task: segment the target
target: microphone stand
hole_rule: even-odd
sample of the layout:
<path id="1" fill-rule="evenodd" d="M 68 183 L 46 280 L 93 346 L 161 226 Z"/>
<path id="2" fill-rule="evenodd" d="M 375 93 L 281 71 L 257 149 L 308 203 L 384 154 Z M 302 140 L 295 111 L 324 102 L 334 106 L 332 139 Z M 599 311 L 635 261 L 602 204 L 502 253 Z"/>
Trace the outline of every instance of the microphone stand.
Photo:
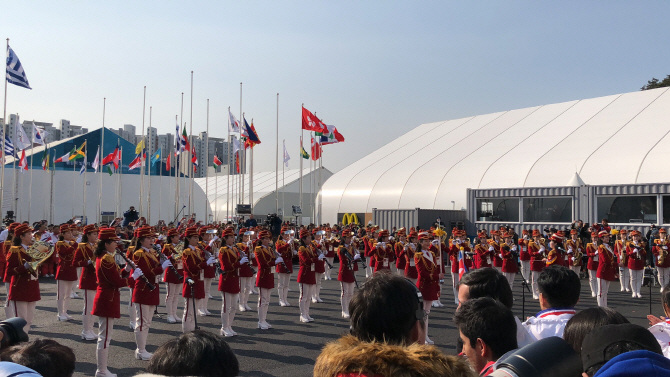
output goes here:
<path id="1" fill-rule="evenodd" d="M 176 221 L 177 219 L 180 215 L 184 209 L 185 207 L 186 209 L 186 205 L 185 204 L 176 216 L 174 220 L 173 219 L 173 224 L 176 224 Z"/>
<path id="2" fill-rule="evenodd" d="M 190 285 L 191 296 L 193 308 L 193 314 L 195 329 L 199 331 L 199 328 L 197 320 L 197 315 L 195 303 L 195 283 L 192 279 L 188 279 L 186 283 Z"/>

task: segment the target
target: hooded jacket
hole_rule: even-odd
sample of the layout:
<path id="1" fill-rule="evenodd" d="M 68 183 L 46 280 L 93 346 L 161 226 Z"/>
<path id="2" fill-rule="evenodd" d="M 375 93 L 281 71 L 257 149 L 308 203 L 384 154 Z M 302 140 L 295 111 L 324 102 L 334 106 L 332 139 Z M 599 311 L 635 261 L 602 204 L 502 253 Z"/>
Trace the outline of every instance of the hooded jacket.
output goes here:
<path id="1" fill-rule="evenodd" d="M 465 358 L 445 355 L 433 346 L 414 344 L 407 346 L 402 346 L 376 342 L 362 342 L 350 334 L 326 345 L 317 359 L 314 369 L 313 377 L 437 377 L 449 376 L 477 377 Z"/>

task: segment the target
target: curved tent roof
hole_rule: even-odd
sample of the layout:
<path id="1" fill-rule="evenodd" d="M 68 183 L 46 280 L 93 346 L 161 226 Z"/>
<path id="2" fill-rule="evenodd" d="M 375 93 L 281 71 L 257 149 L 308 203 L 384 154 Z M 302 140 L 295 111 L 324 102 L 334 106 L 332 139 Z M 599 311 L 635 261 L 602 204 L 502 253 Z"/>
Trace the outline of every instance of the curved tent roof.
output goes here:
<path id="1" fill-rule="evenodd" d="M 507 111 L 421 125 L 335 174 L 323 186 L 323 220 L 334 222 L 338 213 L 371 212 L 372 208 L 389 209 L 404 209 L 413 208 L 438 209 L 465 208 L 467 188 L 500 188 L 567 186 L 577 172 L 586 184 L 596 185 L 670 182 L 670 169 L 663 168 L 670 157 L 670 87 Z"/>

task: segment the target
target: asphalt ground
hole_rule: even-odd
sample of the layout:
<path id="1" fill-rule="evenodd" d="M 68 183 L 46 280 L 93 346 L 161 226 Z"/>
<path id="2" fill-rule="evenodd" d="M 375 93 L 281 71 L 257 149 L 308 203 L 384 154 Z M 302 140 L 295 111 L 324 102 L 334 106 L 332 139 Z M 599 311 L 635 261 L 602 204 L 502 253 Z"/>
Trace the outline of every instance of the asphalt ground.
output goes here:
<path id="1" fill-rule="evenodd" d="M 241 376 L 311 376 L 315 361 L 325 343 L 334 340 L 348 332 L 348 320 L 341 318 L 340 285 L 336 280 L 323 282 L 321 297 L 325 302 L 311 305 L 310 314 L 316 321 L 306 324 L 299 322 L 298 287 L 293 274 L 290 286 L 289 301 L 293 307 L 279 307 L 276 289 L 272 293 L 272 299 L 267 319 L 274 329 L 263 331 L 257 328 L 257 314 L 255 310 L 258 295 L 251 295 L 250 305 L 255 311 L 236 314 L 234 330 L 240 335 L 227 339 L 239 360 Z M 77 360 L 75 376 L 93 376 L 96 370 L 95 343 L 83 341 L 80 337 L 82 327 L 80 314 L 83 307 L 83 299 L 71 299 L 69 313 L 75 320 L 68 322 L 57 322 L 56 317 L 56 286 L 54 278 L 40 278 L 41 299 L 38 303 L 30 339 L 52 338 L 74 350 Z M 116 321 L 110 349 L 109 370 L 121 376 L 132 376 L 144 371 L 149 362 L 134 359 L 135 342 L 133 333 L 129 327 L 129 320 L 125 306 L 129 298 L 129 290 L 125 288 L 122 292 L 122 317 Z M 443 308 L 433 308 L 430 315 L 429 334 L 439 348 L 447 354 L 455 354 L 455 345 L 458 334 L 452 322 L 455 307 L 450 277 L 446 278 L 443 290 Z M 649 312 L 649 287 L 642 287 L 642 299 L 632 299 L 630 293 L 621 293 L 619 282 L 612 282 L 607 304 L 625 316 L 632 322 L 647 327 L 646 316 Z M 149 334 L 147 350 L 152 353 L 164 342 L 181 335 L 181 324 L 168 324 L 164 318 L 154 318 Z M 198 318 L 199 328 L 219 334 L 221 299 L 214 281 L 211 293 L 215 298 L 209 301 L 208 309 L 212 312 L 212 316 Z M 582 278 L 582 294 L 577 310 L 597 306 L 596 299 L 591 297 L 588 280 Z M 522 319 L 522 291 L 521 278 L 518 274 L 513 287 L 515 299 L 514 311 Z M 525 317 L 533 315 L 540 310 L 539 303 L 526 291 L 525 300 Z M 652 305 L 654 315 L 663 315 L 659 292 L 660 286 L 652 288 Z M 363 270 L 356 273 L 360 284 L 365 280 Z M 165 286 L 161 284 L 161 301 L 165 296 Z M 166 313 L 163 305 L 158 312 Z"/>

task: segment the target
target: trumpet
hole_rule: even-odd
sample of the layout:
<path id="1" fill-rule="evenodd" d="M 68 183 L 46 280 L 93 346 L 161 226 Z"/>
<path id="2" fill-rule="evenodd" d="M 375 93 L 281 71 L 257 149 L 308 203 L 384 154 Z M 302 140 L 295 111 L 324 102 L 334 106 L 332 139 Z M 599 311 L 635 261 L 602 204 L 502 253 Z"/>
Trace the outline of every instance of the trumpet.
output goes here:
<path id="1" fill-rule="evenodd" d="M 285 263 L 281 254 L 277 251 L 275 246 L 272 244 L 271 243 L 269 247 L 275 257 L 275 258 L 282 257 L 282 261 L 281 264 L 285 270 L 289 270 L 288 269 Z"/>
<path id="2" fill-rule="evenodd" d="M 240 249 L 238 249 L 235 247 L 239 252 L 242 257 L 247 257 L 249 260 L 249 262 L 247 263 L 253 274 L 256 274 L 257 272 L 251 265 L 251 261 L 247 253 L 246 253 Z"/>
<path id="3" fill-rule="evenodd" d="M 218 259 L 214 262 L 214 267 L 215 265 L 217 272 L 221 275 L 223 275 L 227 272 L 222 269 L 218 260 Z M 204 249 L 202 249 L 204 253 L 206 258 L 208 259 L 212 257 L 212 254 L 203 248 Z"/>
<path id="4" fill-rule="evenodd" d="M 161 261 L 162 262 L 163 262 L 170 259 L 161 251 L 160 245 L 154 245 L 153 247 L 154 249 L 157 253 Z M 171 270 L 177 277 L 179 281 L 183 281 L 183 277 L 173 265 L 169 266 Z"/>
<path id="5" fill-rule="evenodd" d="M 151 283 L 147 277 L 143 274 L 142 273 L 141 277 L 151 292 L 152 291 L 156 288 L 154 284 Z M 117 253 L 118 256 L 119 254 L 132 269 L 137 269 L 137 266 L 127 257 L 122 253 Z"/>
<path id="6" fill-rule="evenodd" d="M 329 263 L 320 247 L 318 247 L 317 248 L 317 255 L 319 256 L 324 255 L 324 258 L 322 259 L 325 263 L 330 269 L 333 269 L 333 265 Z M 316 235 L 324 235 L 325 233 L 325 231 L 317 231 Z M 321 246 L 321 243 L 316 243 L 319 245 L 317 246 Z"/>
<path id="7" fill-rule="evenodd" d="M 28 270 L 34 277 L 38 277 L 37 271 L 38 267 L 42 264 L 53 254 L 55 250 L 54 246 L 49 243 L 42 241 L 35 241 L 25 252 L 36 261 L 28 262 Z"/>

